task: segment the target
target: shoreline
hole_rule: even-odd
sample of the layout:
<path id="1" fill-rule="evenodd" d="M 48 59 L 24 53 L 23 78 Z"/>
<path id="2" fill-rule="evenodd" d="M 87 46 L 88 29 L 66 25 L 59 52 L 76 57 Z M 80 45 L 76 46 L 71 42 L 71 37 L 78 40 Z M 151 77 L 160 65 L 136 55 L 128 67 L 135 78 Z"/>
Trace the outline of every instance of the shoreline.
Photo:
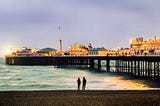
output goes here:
<path id="1" fill-rule="evenodd" d="M 88 90 L 84 91 L 72 90 L 43 90 L 41 91 L 0 91 L 0 106 L 46 106 L 53 106 L 51 105 L 58 106 L 69 106 L 67 105 L 74 106 L 114 106 L 116 105 L 121 106 L 125 105 L 126 106 L 135 106 L 139 105 L 152 106 L 150 105 L 159 106 L 160 104 L 160 90 Z"/>

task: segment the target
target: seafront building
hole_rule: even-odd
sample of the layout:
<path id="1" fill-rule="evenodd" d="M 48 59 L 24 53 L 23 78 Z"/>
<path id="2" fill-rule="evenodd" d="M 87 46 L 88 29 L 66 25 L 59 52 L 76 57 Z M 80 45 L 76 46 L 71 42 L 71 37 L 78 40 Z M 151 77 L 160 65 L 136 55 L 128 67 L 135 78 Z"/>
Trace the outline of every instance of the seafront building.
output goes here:
<path id="1" fill-rule="evenodd" d="M 127 56 L 134 55 L 132 56 L 137 55 L 160 55 L 160 38 L 158 38 L 156 37 L 148 40 L 144 40 L 144 38 L 142 37 L 138 38 L 132 38 L 130 41 L 130 48 L 120 48 L 109 50 L 108 50 L 104 48 L 95 48 L 91 50 L 88 51 L 88 55 L 97 56 Z"/>
<path id="2" fill-rule="evenodd" d="M 130 47 L 131 55 L 160 55 L 160 38 L 155 37 L 151 39 L 147 40 L 144 40 L 143 37 L 139 37 L 141 38 L 134 38 L 130 40 Z"/>

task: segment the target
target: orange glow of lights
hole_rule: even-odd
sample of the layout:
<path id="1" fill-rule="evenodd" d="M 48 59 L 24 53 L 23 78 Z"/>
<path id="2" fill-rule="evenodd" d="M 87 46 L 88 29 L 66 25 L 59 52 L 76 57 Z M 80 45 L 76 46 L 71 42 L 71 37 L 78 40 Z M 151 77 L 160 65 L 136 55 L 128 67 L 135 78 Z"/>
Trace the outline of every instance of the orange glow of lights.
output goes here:
<path id="1" fill-rule="evenodd" d="M 4 47 L 1 52 L 2 57 L 3 56 L 7 56 L 12 55 L 12 54 L 17 52 L 19 49 L 18 47 L 14 46 L 7 46 L 9 47 Z"/>

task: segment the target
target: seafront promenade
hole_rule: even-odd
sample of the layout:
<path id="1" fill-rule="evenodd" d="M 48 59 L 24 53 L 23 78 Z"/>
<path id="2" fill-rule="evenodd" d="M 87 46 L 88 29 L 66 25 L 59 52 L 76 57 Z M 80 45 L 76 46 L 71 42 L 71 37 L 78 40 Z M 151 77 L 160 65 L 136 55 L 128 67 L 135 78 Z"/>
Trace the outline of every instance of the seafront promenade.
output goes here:
<path id="1" fill-rule="evenodd" d="M 64 90 L 58 91 L 59 90 L 55 91 L 0 91 L 0 106 L 159 106 L 160 104 L 160 91 L 156 90 L 143 90 L 145 91 L 139 90 L 134 91 L 122 90 L 110 90 L 106 91 L 102 90 L 94 91 L 86 91 L 68 90 Z"/>

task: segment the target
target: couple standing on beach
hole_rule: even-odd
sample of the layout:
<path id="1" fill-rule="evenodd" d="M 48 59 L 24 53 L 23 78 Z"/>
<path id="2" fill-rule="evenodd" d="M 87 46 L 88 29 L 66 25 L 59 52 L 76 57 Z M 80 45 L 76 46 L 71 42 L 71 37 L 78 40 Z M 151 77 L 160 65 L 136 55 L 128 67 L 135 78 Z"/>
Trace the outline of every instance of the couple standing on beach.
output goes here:
<path id="1" fill-rule="evenodd" d="M 82 90 L 85 90 L 87 79 L 86 81 L 85 77 L 83 77 L 83 81 Z M 79 91 L 80 89 L 81 82 L 80 78 L 78 78 L 77 82 L 78 88 Z"/>

